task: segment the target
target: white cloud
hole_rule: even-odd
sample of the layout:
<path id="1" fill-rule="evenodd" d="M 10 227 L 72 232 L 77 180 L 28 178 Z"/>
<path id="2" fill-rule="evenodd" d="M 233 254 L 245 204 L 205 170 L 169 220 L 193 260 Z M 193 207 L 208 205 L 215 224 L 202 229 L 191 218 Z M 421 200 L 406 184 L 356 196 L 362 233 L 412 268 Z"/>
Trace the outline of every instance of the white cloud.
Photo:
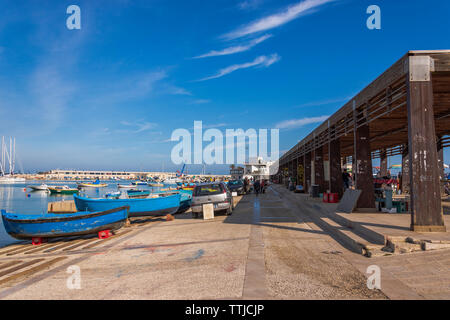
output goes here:
<path id="1" fill-rule="evenodd" d="M 264 31 L 278 27 L 287 23 L 311 11 L 311 9 L 315 8 L 321 5 L 331 2 L 336 0 L 306 0 L 301 2 L 294 5 L 288 7 L 282 11 L 278 13 L 262 18 L 251 23 L 247 25 L 241 27 L 231 32 L 224 35 L 223 37 L 227 39 L 234 39 L 238 38 L 259 32 Z"/>
<path id="2" fill-rule="evenodd" d="M 274 63 L 275 63 L 280 60 L 280 56 L 277 54 L 273 54 L 269 56 L 260 56 L 256 58 L 251 62 L 240 64 L 236 64 L 219 70 L 217 74 L 216 74 L 196 81 L 204 81 L 221 77 L 231 73 L 240 69 L 244 69 L 252 67 L 268 67 Z"/>
<path id="3" fill-rule="evenodd" d="M 142 132 L 147 131 L 156 127 L 158 125 L 157 124 L 145 121 L 140 120 L 135 122 L 121 121 L 120 123 L 125 126 L 134 127 L 135 127 L 135 130 L 132 130 L 132 133 L 138 133 Z M 129 130 L 121 130 L 121 132 L 129 132 Z"/>
<path id="4" fill-rule="evenodd" d="M 315 117 L 308 117 L 299 119 L 295 119 L 287 120 L 280 122 L 275 125 L 275 128 L 282 129 L 288 129 L 299 128 L 308 124 L 316 123 L 320 123 L 328 119 L 329 118 L 328 114 L 323 116 Z"/>
<path id="5" fill-rule="evenodd" d="M 198 99 L 193 101 L 189 104 L 204 104 L 209 103 L 212 101 L 208 99 Z"/>
<path id="6" fill-rule="evenodd" d="M 194 57 L 194 59 L 198 59 L 201 58 L 218 56 L 229 55 L 237 53 L 244 52 L 249 50 L 258 44 L 272 37 L 272 35 L 268 34 L 255 39 L 251 41 L 244 45 L 239 45 L 226 48 L 222 50 L 216 51 L 218 50 L 213 50 L 205 54 L 204 54 Z"/>
<path id="7" fill-rule="evenodd" d="M 244 10 L 250 10 L 255 9 L 261 5 L 261 3 L 265 0 L 246 0 L 239 3 L 238 4 L 239 9 Z"/>

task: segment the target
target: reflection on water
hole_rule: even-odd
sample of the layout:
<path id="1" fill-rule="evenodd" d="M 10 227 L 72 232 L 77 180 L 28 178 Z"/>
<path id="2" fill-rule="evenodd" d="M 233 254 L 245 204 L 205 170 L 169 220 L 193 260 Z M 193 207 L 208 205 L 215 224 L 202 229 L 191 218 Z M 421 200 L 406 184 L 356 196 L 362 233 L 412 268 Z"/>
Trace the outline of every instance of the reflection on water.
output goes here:
<path id="1" fill-rule="evenodd" d="M 50 185 L 66 185 L 72 188 L 76 188 L 78 182 L 64 181 L 27 181 L 26 183 L 10 184 L 0 184 L 0 209 L 13 213 L 28 214 L 37 214 L 46 213 L 49 202 L 66 200 L 68 201 L 73 200 L 73 195 L 67 195 L 51 194 L 45 191 L 32 191 L 26 186 L 33 185 L 39 185 L 43 183 Z M 109 186 L 101 188 L 83 188 L 80 192 L 81 195 L 85 195 L 89 197 L 103 197 L 106 193 L 119 190 L 126 193 L 126 190 L 117 188 L 117 183 L 126 184 L 130 182 L 114 182 L 105 181 Z M 0 247 L 11 243 L 17 241 L 6 233 L 3 226 L 3 222 L 0 218 Z M 156 191 L 161 188 L 151 187 L 143 185 L 134 187 L 138 189 Z"/>

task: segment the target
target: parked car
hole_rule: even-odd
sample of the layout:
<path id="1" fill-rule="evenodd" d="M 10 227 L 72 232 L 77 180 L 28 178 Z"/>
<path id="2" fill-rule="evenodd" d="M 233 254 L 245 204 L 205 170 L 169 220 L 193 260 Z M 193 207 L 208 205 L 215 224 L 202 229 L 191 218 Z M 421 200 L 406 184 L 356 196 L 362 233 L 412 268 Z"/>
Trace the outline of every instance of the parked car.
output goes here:
<path id="1" fill-rule="evenodd" d="M 206 183 L 200 184 L 194 187 L 193 194 L 191 205 L 191 208 L 194 218 L 198 218 L 200 213 L 203 213 L 203 205 L 206 204 L 212 203 L 213 205 L 214 212 L 225 211 L 227 215 L 232 215 L 233 205 L 232 195 L 225 183 L 221 182 L 212 182 L 210 183 Z"/>
<path id="2" fill-rule="evenodd" d="M 242 180 L 230 180 L 227 185 L 230 192 L 235 192 L 239 195 L 241 195 L 245 194 L 244 184 Z"/>

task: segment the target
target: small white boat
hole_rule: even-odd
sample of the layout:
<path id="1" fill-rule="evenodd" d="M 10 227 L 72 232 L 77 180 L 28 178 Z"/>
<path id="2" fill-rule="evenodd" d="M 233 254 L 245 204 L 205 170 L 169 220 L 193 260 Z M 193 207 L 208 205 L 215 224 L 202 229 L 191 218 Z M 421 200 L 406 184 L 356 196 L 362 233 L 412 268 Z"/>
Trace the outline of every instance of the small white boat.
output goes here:
<path id="1" fill-rule="evenodd" d="M 135 188 L 135 185 L 124 185 L 118 184 L 118 188 Z"/>
<path id="2" fill-rule="evenodd" d="M 48 186 L 46 184 L 43 184 L 39 185 L 31 185 L 27 187 L 29 188 L 36 191 L 49 191 Z"/>
<path id="3" fill-rule="evenodd" d="M 25 178 L 15 177 L 8 175 L 10 176 L 0 176 L 0 184 L 7 184 L 22 183 L 26 181 L 26 179 Z"/>

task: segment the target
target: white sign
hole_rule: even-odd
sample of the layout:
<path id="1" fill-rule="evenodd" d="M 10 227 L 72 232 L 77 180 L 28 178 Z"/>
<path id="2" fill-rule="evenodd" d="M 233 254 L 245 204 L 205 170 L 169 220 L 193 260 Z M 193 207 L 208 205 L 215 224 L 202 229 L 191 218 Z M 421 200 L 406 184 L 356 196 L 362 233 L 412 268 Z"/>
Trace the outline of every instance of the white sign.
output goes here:
<path id="1" fill-rule="evenodd" d="M 214 219 L 214 209 L 213 204 L 209 203 L 211 204 L 204 204 L 202 205 L 203 211 L 203 219 L 205 220 Z"/>

